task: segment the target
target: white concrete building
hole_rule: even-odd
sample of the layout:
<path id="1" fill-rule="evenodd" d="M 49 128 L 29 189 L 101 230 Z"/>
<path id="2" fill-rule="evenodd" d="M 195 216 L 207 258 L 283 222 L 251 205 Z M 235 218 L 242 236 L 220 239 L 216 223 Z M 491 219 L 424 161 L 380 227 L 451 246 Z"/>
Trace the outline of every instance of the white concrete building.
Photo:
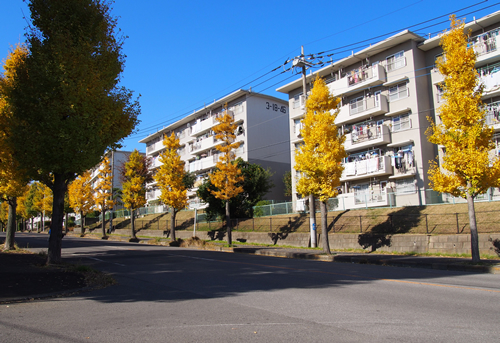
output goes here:
<path id="1" fill-rule="evenodd" d="M 194 173 L 198 176 L 194 188 L 188 193 L 192 205 L 198 202 L 196 195 L 197 188 L 214 167 L 219 158 L 219 153 L 215 146 L 221 143 L 216 140 L 212 130 L 218 123 L 215 118 L 223 113 L 225 104 L 238 126 L 235 139 L 242 143 L 236 152 L 236 157 L 269 169 L 273 172 L 273 181 L 275 186 L 265 198 L 283 201 L 284 197 L 284 188 L 282 182 L 283 174 L 290 169 L 290 153 L 288 119 L 288 102 L 271 96 L 240 89 L 187 116 L 140 141 L 146 144 L 146 156 L 153 158 L 153 168 L 157 168 L 162 164 L 159 160 L 159 154 L 164 150 L 163 141 L 164 135 L 169 135 L 173 132 L 179 137 L 181 146 L 179 152 L 181 159 L 185 161 L 186 170 Z M 152 189 L 147 194 L 147 201 L 153 201 L 159 198 L 160 192 L 153 182 Z"/>
<path id="2" fill-rule="evenodd" d="M 361 207 L 421 205 L 434 201 L 435 193 L 426 191 L 429 187 L 428 171 L 429 161 L 435 159 L 439 152 L 438 147 L 428 142 L 425 132 L 429 126 L 428 117 L 439 121 L 437 114 L 440 100 L 440 88 L 443 78 L 434 66 L 436 57 L 442 53 L 439 36 L 427 39 L 409 31 L 403 31 L 306 76 L 308 92 L 317 74 L 324 78 L 331 92 L 341 98 L 340 108 L 336 123 L 346 136 L 345 149 L 349 156 L 343 162 L 345 169 L 341 178 L 342 192 L 338 199 L 340 208 L 357 208 Z M 490 15 L 467 24 L 465 29 L 472 29 L 471 43 L 478 54 L 477 68 L 486 87 L 483 99 L 490 110 L 487 120 L 500 132 L 500 39 L 498 34 L 500 25 L 500 11 Z M 276 90 L 289 95 L 290 117 L 290 135 L 292 174 L 293 200 L 297 202 L 300 198 L 295 189 L 295 184 L 299 175 L 293 170 L 295 150 L 303 143 L 300 131 L 305 113 L 302 80 L 297 79 Z M 500 133 L 494 139 L 500 151 Z M 303 208 L 300 200 L 297 209 Z"/>

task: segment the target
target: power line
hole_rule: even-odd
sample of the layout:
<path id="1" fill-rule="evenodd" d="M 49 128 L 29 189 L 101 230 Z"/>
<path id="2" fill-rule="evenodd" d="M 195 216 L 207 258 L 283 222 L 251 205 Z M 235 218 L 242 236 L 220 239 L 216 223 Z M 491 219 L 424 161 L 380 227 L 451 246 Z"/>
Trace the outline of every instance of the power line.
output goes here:
<path id="1" fill-rule="evenodd" d="M 440 18 L 448 16 L 456 12 L 460 12 L 487 2 L 487 0 L 477 3 L 457 10 L 428 20 L 412 25 L 402 29 L 393 31 L 361 41 L 360 41 L 314 54 L 305 55 L 311 58 L 317 58 L 314 56 L 321 56 L 327 52 L 338 51 L 335 54 L 339 54 L 350 51 L 346 50 L 339 51 L 337 50 L 355 46 L 359 48 L 367 46 L 370 44 L 362 45 L 358 45 L 367 42 L 399 32 L 403 30 L 419 26 L 426 23 L 431 22 Z M 125 140 L 137 139 L 138 134 L 143 138 L 144 138 L 158 130 L 163 125 L 169 125 L 182 118 L 192 113 L 205 107 L 205 106 L 193 110 L 187 111 L 167 120 L 142 128 L 135 133 L 126 138 Z M 260 76 L 246 83 L 237 89 L 241 89 L 266 76 L 287 65 L 292 60 L 288 59 L 285 62 Z M 500 4 L 499 2 L 461 15 L 468 15 Z M 263 81 L 252 87 L 257 87 L 283 74 L 284 70 L 278 74 Z M 448 21 L 443 21 L 418 29 L 420 30 L 442 24 Z M 260 91 L 262 92 L 296 75 L 290 77 L 282 80 Z M 328 62 L 319 62 L 314 64 L 315 67 L 322 66 Z M 318 40 L 321 40 L 333 36 L 334 34 Z M 374 20 L 371 20 L 364 23 L 368 23 Z M 314 43 L 315 41 L 308 43 L 309 44 Z M 227 95 L 233 93 L 234 91 L 227 94 Z M 347 31 L 344 30 L 338 33 Z M 326 56 L 332 56 L 332 54 Z"/>

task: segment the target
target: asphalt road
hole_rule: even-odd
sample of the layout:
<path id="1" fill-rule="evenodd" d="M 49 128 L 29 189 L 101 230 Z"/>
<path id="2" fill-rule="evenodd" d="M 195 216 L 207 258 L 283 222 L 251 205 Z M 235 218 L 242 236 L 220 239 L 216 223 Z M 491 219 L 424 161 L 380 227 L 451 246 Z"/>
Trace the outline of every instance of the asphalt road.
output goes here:
<path id="1" fill-rule="evenodd" d="M 327 342 L 495 342 L 500 338 L 500 275 L 463 273 L 457 272 L 298 260 L 163 247 L 66 237 L 63 241 L 63 256 L 113 274 L 119 285 L 68 297 L 5 305 L 0 305 L 0 342 Z M 46 247 L 46 236 L 19 234 L 16 239 L 20 245 L 29 244 L 30 248 Z"/>

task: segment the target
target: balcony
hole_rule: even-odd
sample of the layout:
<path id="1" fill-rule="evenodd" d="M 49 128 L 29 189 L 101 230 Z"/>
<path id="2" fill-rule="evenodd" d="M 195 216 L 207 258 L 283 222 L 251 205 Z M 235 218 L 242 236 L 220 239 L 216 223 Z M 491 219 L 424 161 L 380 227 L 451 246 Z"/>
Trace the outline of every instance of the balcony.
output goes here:
<path id="1" fill-rule="evenodd" d="M 336 124 L 341 124 L 351 122 L 358 121 L 378 115 L 387 113 L 389 112 L 388 101 L 386 96 L 381 94 L 376 94 L 378 95 L 368 97 L 364 97 L 345 105 L 341 107 L 340 111 L 336 120 Z"/>
<path id="2" fill-rule="evenodd" d="M 394 167 L 394 174 L 388 178 L 391 179 L 395 179 L 402 178 L 415 175 L 416 173 L 416 168 L 414 162 L 414 161 L 409 162 L 411 161 L 402 160 L 401 162 Z"/>
<path id="3" fill-rule="evenodd" d="M 388 175 L 393 174 L 391 163 L 390 156 L 381 156 L 358 161 L 345 163 L 343 164 L 344 170 L 341 177 L 341 181 L 348 181 L 361 179 L 373 177 L 377 176 Z"/>
<path id="4" fill-rule="evenodd" d="M 388 195 L 385 191 L 375 190 L 362 190 L 358 191 L 355 191 L 353 195 L 354 204 L 353 208 L 362 208 L 368 206 L 372 207 L 375 206 L 385 206 L 389 205 Z"/>
<path id="5" fill-rule="evenodd" d="M 370 127 L 364 126 L 362 130 L 357 130 L 350 133 L 346 135 L 345 148 L 346 151 L 351 151 L 373 146 L 392 143 L 391 142 L 390 128 L 385 125 L 375 125 Z"/>
<path id="6" fill-rule="evenodd" d="M 334 96 L 346 95 L 358 92 L 363 89 L 369 87 L 381 84 L 386 81 L 386 73 L 384 67 L 380 64 L 363 68 L 359 68 L 348 72 L 346 76 L 328 85 L 331 91 Z"/>
<path id="7" fill-rule="evenodd" d="M 213 148 L 218 144 L 220 144 L 220 141 L 216 140 L 214 136 L 210 136 L 206 138 L 193 143 L 189 148 L 189 152 L 194 155 L 199 154 L 203 152 Z"/>
<path id="8" fill-rule="evenodd" d="M 479 71 L 481 76 L 479 76 L 480 81 L 484 86 L 484 90 L 481 98 L 490 98 L 495 96 L 500 95 L 500 65 L 496 65 L 493 69 L 488 70 L 487 69 L 483 76 L 481 70 L 477 70 Z"/>
<path id="9" fill-rule="evenodd" d="M 300 96 L 296 97 L 291 100 L 290 113 L 290 117 L 293 121 L 293 119 L 297 119 L 303 117 L 305 114 L 305 99 L 303 95 L 298 95 Z"/>
<path id="10" fill-rule="evenodd" d="M 209 169 L 215 167 L 216 164 L 219 160 L 220 154 L 216 154 L 211 156 L 210 156 L 199 159 L 189 163 L 189 171 L 192 172 L 197 172 L 197 171 Z"/>
<path id="11" fill-rule="evenodd" d="M 160 141 L 150 145 L 146 147 L 146 153 L 149 155 L 164 148 L 163 141 L 164 140 L 160 140 Z"/>
<path id="12" fill-rule="evenodd" d="M 493 30 L 471 38 L 470 41 L 470 45 L 476 53 L 477 58 L 476 63 L 481 64 L 487 63 L 491 60 L 496 58 L 500 56 L 500 37 L 498 34 L 498 29 Z"/>
<path id="13" fill-rule="evenodd" d="M 155 200 L 159 198 L 161 195 L 161 190 L 157 189 L 155 190 L 151 190 L 147 192 L 146 193 L 146 200 L 149 201 Z"/>
<path id="14" fill-rule="evenodd" d="M 489 111 L 486 116 L 486 124 L 490 126 L 495 130 L 493 131 L 500 131 L 500 111 L 499 111 L 495 109 L 494 111 Z"/>

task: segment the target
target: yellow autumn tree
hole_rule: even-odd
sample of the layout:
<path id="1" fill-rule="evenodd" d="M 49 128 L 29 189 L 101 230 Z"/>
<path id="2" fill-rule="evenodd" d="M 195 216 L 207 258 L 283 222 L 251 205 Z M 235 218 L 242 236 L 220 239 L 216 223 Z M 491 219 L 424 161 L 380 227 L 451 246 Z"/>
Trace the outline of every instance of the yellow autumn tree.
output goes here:
<path id="1" fill-rule="evenodd" d="M 87 171 L 82 175 L 78 177 L 68 185 L 68 190 L 69 202 L 71 207 L 80 214 L 81 228 L 81 236 L 85 235 L 85 218 L 88 213 L 93 209 L 94 204 L 93 191 L 91 183 L 91 173 Z"/>
<path id="2" fill-rule="evenodd" d="M 314 83 L 312 91 L 306 102 L 306 115 L 302 122 L 303 126 L 301 133 L 304 143 L 295 155 L 295 169 L 302 174 L 297 184 L 297 191 L 304 196 L 312 194 L 320 200 L 322 236 L 322 243 L 324 252 L 330 254 L 327 219 L 327 199 L 338 196 L 338 189 L 343 168 L 341 161 L 346 155 L 344 147 L 345 136 L 340 134 L 335 123 L 339 110 L 337 108 L 340 99 L 331 95 L 323 79 L 318 76 Z"/>
<path id="3" fill-rule="evenodd" d="M 468 34 L 464 33 L 464 23 L 451 16 L 451 30 L 441 38 L 441 45 L 443 49 L 443 58 L 438 59 L 437 64 L 440 72 L 444 75 L 443 96 L 445 101 L 439 110 L 440 123 L 433 123 L 430 117 L 431 125 L 427 132 L 429 141 L 444 147 L 441 169 L 435 161 L 431 161 L 432 165 L 429 171 L 430 186 L 436 191 L 461 197 L 467 200 L 468 206 L 471 241 L 472 260 L 476 262 L 480 260 L 477 227 L 475 215 L 474 200 L 478 195 L 486 192 L 488 188 L 500 186 L 500 160 L 496 157 L 492 157 L 491 150 L 495 147 L 492 141 L 493 129 L 486 124 L 485 117 L 486 112 L 481 100 L 483 85 L 479 84 L 478 74 L 475 68 L 476 56 L 472 48 L 468 48 Z"/>
<path id="4" fill-rule="evenodd" d="M 219 124 L 214 127 L 215 139 L 223 141 L 215 148 L 220 151 L 221 155 L 219 160 L 216 164 L 216 170 L 210 174 L 210 181 L 216 189 L 211 189 L 210 192 L 218 199 L 225 201 L 226 220 L 228 243 L 231 246 L 232 240 L 230 210 L 230 200 L 243 191 L 243 187 L 236 185 L 244 180 L 243 176 L 235 161 L 235 155 L 233 151 L 239 147 L 240 143 L 235 141 L 236 136 L 235 133 L 237 126 L 234 121 L 234 117 L 228 112 L 226 104 L 223 115 L 216 118 Z"/>
<path id="5" fill-rule="evenodd" d="M 99 167 L 99 173 L 98 178 L 97 185 L 94 190 L 94 195 L 95 207 L 101 212 L 102 216 L 102 239 L 107 239 L 105 224 L 105 214 L 108 209 L 112 209 L 114 205 L 114 201 L 112 199 L 112 179 L 113 177 L 111 165 L 108 157 L 106 155 L 102 161 Z"/>
<path id="6" fill-rule="evenodd" d="M 13 151 L 8 139 L 12 136 L 11 131 L 10 123 L 12 116 L 12 112 L 8 102 L 8 98 L 6 90 L 14 81 L 16 77 L 16 67 L 24 61 L 27 55 L 27 50 L 24 46 L 18 45 L 8 55 L 4 62 L 4 71 L 0 77 L 0 197 L 7 202 L 9 207 L 7 228 L 4 249 L 11 250 L 15 248 L 16 215 L 17 199 L 20 195 L 21 197 L 26 190 L 28 181 L 25 173 L 22 171 L 18 162 L 14 157 Z"/>
<path id="7" fill-rule="evenodd" d="M 131 214 L 131 241 L 137 241 L 135 226 L 135 211 L 146 204 L 146 199 L 147 183 L 151 181 L 151 173 L 145 156 L 141 155 L 138 150 L 134 150 L 124 165 L 122 172 L 122 199 L 124 206 L 130 210 Z"/>
<path id="8" fill-rule="evenodd" d="M 181 159 L 178 153 L 178 149 L 180 148 L 179 140 L 173 132 L 170 136 L 166 135 L 163 140 L 163 144 L 165 147 L 165 151 L 160 154 L 160 162 L 162 163 L 154 177 L 161 191 L 160 200 L 171 208 L 171 228 L 170 235 L 172 240 L 176 240 L 175 229 L 175 219 L 177 213 L 188 205 L 187 188 L 184 182 L 184 178 L 186 173 L 184 168 L 186 164 Z"/>
<path id="9" fill-rule="evenodd" d="M 40 221 L 41 225 L 40 227 L 42 231 L 45 230 L 45 217 L 51 216 L 53 207 L 53 200 L 52 191 L 49 187 L 42 183 L 36 181 L 36 194 L 34 200 L 35 205 L 39 212 L 41 217 Z"/>
<path id="10" fill-rule="evenodd" d="M 29 187 L 27 186 L 25 187 L 24 188 L 24 193 L 20 196 L 17 199 L 17 208 L 16 212 L 19 218 L 20 216 L 22 223 L 22 230 L 24 231 L 26 228 L 26 221 L 30 218 L 29 207 L 28 203 Z"/>
<path id="11" fill-rule="evenodd" d="M 7 223 L 8 219 L 8 204 L 7 202 L 0 199 L 0 223 L 1 227 L 0 228 L 0 232 L 3 232 Z"/>

